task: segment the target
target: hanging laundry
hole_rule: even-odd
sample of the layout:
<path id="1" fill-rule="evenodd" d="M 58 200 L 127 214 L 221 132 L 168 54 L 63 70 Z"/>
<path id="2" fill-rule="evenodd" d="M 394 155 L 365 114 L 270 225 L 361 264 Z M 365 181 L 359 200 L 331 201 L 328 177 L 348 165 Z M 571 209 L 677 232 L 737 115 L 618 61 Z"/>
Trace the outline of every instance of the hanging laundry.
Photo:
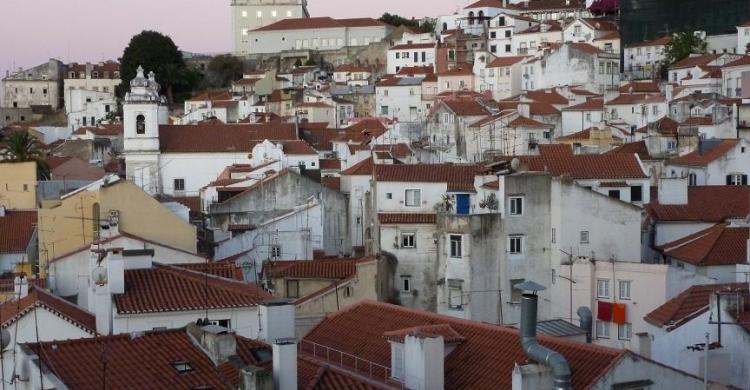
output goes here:
<path id="1" fill-rule="evenodd" d="M 612 319 L 612 302 L 598 301 L 597 310 L 597 318 L 598 320 L 610 322 Z"/>
<path id="2" fill-rule="evenodd" d="M 626 322 L 626 305 L 622 303 L 614 303 L 612 310 L 612 322 L 618 324 L 622 324 Z"/>

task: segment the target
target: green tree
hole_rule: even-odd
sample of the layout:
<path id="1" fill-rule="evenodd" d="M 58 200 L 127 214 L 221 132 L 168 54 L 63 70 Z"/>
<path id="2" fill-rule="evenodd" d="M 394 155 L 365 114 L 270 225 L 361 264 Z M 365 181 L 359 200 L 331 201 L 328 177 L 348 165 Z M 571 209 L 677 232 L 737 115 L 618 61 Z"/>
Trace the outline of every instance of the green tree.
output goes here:
<path id="1" fill-rule="evenodd" d="M 412 19 L 408 19 L 395 14 L 391 14 L 386 12 L 377 20 L 395 27 L 403 26 L 407 27 L 416 32 L 421 33 L 427 33 L 434 32 L 435 28 L 435 22 L 429 22 L 420 24 L 420 21 L 413 18 Z"/>
<path id="2" fill-rule="evenodd" d="M 706 41 L 693 33 L 687 32 L 682 32 L 674 35 L 672 41 L 665 46 L 665 63 L 667 67 L 686 58 L 691 54 L 702 54 L 706 52 Z"/>
<path id="3" fill-rule="evenodd" d="M 227 87 L 231 85 L 231 83 L 239 79 L 243 76 L 244 66 L 243 62 L 238 58 L 231 55 L 220 55 L 212 58 L 207 67 L 209 83 L 214 87 Z"/>
<path id="4" fill-rule="evenodd" d="M 313 66 L 317 65 L 317 64 L 316 60 L 312 57 L 309 57 L 306 61 L 304 65 L 307 66 Z"/>
<path id="5" fill-rule="evenodd" d="M 133 37 L 120 58 L 120 71 L 122 82 L 117 89 L 117 94 L 121 99 L 130 89 L 130 81 L 135 77 L 138 66 L 143 66 L 147 73 L 153 71 L 156 75 L 157 80 L 161 85 L 169 103 L 174 103 L 177 96 L 188 96 L 197 82 L 197 78 L 193 71 L 188 69 L 181 53 L 170 37 L 155 31 L 143 31 Z"/>
<path id="6" fill-rule="evenodd" d="M 50 176 L 49 167 L 44 159 L 46 154 L 41 143 L 29 133 L 25 131 L 15 131 L 0 139 L 0 154 L 3 162 L 22 162 L 35 161 L 37 165 L 37 178 L 40 180 L 48 180 Z"/>

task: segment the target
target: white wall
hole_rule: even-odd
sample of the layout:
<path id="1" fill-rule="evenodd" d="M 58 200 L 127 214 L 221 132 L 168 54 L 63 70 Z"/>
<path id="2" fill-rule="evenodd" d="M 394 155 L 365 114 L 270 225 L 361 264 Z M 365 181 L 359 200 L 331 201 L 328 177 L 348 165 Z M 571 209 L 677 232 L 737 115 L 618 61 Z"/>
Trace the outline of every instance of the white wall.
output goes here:
<path id="1" fill-rule="evenodd" d="M 164 194 L 190 196 L 198 196 L 200 189 L 216 179 L 225 168 L 233 164 L 250 164 L 249 153 L 238 152 L 236 153 L 164 153 L 159 156 L 159 166 L 161 181 L 161 188 Z M 174 181 L 177 177 L 185 180 L 185 190 L 181 194 L 174 191 Z"/>
<path id="2" fill-rule="evenodd" d="M 402 122 L 416 122 L 421 120 L 426 113 L 421 111 L 422 102 L 421 99 L 421 83 L 415 83 L 414 85 L 402 86 L 376 86 L 376 100 L 375 115 L 382 116 Z M 384 106 L 388 107 L 387 112 L 383 111 Z"/>
<path id="3" fill-rule="evenodd" d="M 189 323 L 194 323 L 197 319 L 206 317 L 206 311 L 202 310 L 140 314 L 118 314 L 116 306 L 113 302 L 114 319 L 113 324 L 113 334 L 126 333 L 137 331 L 149 331 L 155 328 L 164 327 L 170 329 L 183 327 Z M 259 320 L 257 307 L 240 307 L 229 309 L 216 309 L 208 310 L 208 320 L 230 320 L 230 328 L 240 336 L 255 339 L 259 337 Z"/>

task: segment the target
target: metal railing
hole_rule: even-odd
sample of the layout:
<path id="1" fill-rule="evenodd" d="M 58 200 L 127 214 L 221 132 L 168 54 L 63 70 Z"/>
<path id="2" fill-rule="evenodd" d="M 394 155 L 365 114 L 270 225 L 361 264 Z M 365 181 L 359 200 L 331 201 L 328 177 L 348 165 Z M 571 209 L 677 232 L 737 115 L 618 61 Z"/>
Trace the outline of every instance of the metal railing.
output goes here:
<path id="1" fill-rule="evenodd" d="M 367 377 L 370 379 L 388 384 L 400 386 L 403 385 L 391 377 L 391 369 L 387 367 L 345 352 L 306 340 L 301 340 L 298 345 L 298 352 L 307 354 L 324 361 L 328 364 L 349 370 L 353 370 L 356 373 Z"/>

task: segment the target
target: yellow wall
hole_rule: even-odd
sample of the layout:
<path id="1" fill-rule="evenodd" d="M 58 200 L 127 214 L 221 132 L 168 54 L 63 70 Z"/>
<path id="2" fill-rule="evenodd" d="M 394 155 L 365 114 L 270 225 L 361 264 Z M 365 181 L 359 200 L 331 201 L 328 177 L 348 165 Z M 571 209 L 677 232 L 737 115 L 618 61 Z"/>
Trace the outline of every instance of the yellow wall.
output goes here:
<path id="1" fill-rule="evenodd" d="M 97 191 L 84 191 L 63 200 L 57 204 L 53 203 L 39 210 L 39 255 L 42 274 L 46 275 L 46 261 L 71 252 L 92 243 L 94 229 L 92 224 L 94 203 L 99 203 L 100 219 L 106 219 L 110 210 L 120 210 L 119 230 L 164 245 L 192 253 L 196 253 L 196 228 L 183 220 L 139 188 L 130 182 L 120 181 L 108 187 L 102 188 Z"/>
<path id="2" fill-rule="evenodd" d="M 22 162 L 20 163 L 0 163 L 0 206 L 4 206 L 7 209 L 36 209 L 36 162 Z"/>

